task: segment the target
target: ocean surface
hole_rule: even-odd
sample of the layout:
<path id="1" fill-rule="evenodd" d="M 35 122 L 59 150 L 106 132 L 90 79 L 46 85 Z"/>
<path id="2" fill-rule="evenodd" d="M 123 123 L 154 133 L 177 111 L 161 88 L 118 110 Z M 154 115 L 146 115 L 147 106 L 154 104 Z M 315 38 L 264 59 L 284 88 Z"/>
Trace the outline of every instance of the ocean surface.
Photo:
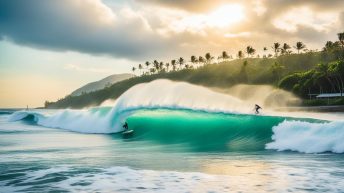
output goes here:
<path id="1" fill-rule="evenodd" d="M 212 99 L 206 100 L 199 95 L 193 100 L 169 97 L 146 97 L 155 93 L 141 94 L 144 88 L 140 88 L 140 94 L 132 95 L 133 91 L 129 91 L 118 99 L 112 106 L 90 108 L 82 110 L 0 110 L 0 193 L 24 192 L 196 192 L 344 192 L 344 123 L 342 114 L 321 114 L 313 115 L 290 113 L 286 116 L 281 114 L 271 114 L 263 111 L 260 115 L 244 112 L 245 105 L 236 108 L 229 103 L 235 99 L 223 99 L 225 105 L 218 102 L 220 95 L 207 94 Z M 123 122 L 128 122 L 129 129 L 133 131 L 133 135 L 125 136 L 121 134 Z M 151 85 L 145 85 L 149 91 Z M 177 85 L 179 90 L 184 85 Z"/>

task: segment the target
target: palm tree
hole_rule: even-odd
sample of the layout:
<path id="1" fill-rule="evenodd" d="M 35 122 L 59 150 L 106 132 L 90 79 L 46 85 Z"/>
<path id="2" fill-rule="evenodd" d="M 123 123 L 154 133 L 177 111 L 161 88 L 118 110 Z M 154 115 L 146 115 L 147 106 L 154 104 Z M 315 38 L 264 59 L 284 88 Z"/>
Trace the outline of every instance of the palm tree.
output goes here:
<path id="1" fill-rule="evenodd" d="M 240 49 L 240 51 L 238 51 L 238 58 L 240 59 L 244 57 L 243 53 Z"/>
<path id="2" fill-rule="evenodd" d="M 136 68 L 134 67 L 132 67 L 133 74 L 135 72 Z"/>
<path id="3" fill-rule="evenodd" d="M 200 64 L 201 63 L 205 64 L 205 59 L 201 56 L 200 55 L 198 60 Z"/>
<path id="4" fill-rule="evenodd" d="M 139 63 L 138 68 L 140 71 L 140 75 L 143 68 L 142 64 L 140 64 Z"/>
<path id="5" fill-rule="evenodd" d="M 224 61 L 225 60 L 229 59 L 229 56 L 227 52 L 225 51 L 223 51 L 221 57 Z"/>
<path id="6" fill-rule="evenodd" d="M 254 55 L 254 54 L 256 50 L 251 46 L 247 46 L 246 51 L 246 53 L 248 54 L 248 58 L 250 55 Z"/>
<path id="7" fill-rule="evenodd" d="M 162 62 L 160 62 L 159 65 L 159 70 L 162 71 L 164 70 L 163 65 L 164 67 L 164 63 Z"/>
<path id="8" fill-rule="evenodd" d="M 342 44 L 342 48 L 344 49 L 344 32 L 336 34 L 338 35 L 339 42 Z"/>
<path id="9" fill-rule="evenodd" d="M 289 49 L 291 49 L 290 45 L 289 45 L 286 43 L 284 43 L 282 49 L 281 48 L 282 54 L 289 54 Z"/>
<path id="10" fill-rule="evenodd" d="M 272 47 L 275 53 L 275 57 L 279 56 L 278 55 L 279 49 L 280 51 L 280 43 L 277 42 L 275 43 L 274 44 Z"/>
<path id="11" fill-rule="evenodd" d="M 174 72 L 176 69 L 176 60 L 171 60 L 171 64 Z"/>
<path id="12" fill-rule="evenodd" d="M 178 60 L 178 62 L 180 66 L 181 69 L 183 64 L 184 64 L 184 60 L 181 56 Z"/>
<path id="13" fill-rule="evenodd" d="M 153 62 L 154 68 L 157 70 L 155 71 L 159 71 L 159 62 L 156 60 L 154 60 Z"/>
<path id="14" fill-rule="evenodd" d="M 268 49 L 266 48 L 268 47 L 263 47 L 263 49 L 264 53 L 263 58 L 266 58 L 267 57 L 265 53 Z"/>
<path id="15" fill-rule="evenodd" d="M 298 55 L 300 53 L 300 49 L 302 51 L 303 50 L 307 47 L 306 46 L 303 42 L 298 42 L 295 44 L 297 45 L 293 47 L 298 51 Z"/>
<path id="16" fill-rule="evenodd" d="M 209 65 L 214 58 L 213 55 L 212 57 L 210 53 L 206 53 L 205 56 L 206 61 Z"/>
<path id="17" fill-rule="evenodd" d="M 145 63 L 147 70 L 150 65 L 150 62 L 146 61 Z"/>
<path id="18" fill-rule="evenodd" d="M 167 73 L 169 70 L 169 66 L 171 65 L 167 62 L 168 63 L 165 63 Z"/>
<path id="19" fill-rule="evenodd" d="M 193 64 L 197 63 L 197 59 L 193 54 L 191 57 L 191 63 Z"/>
<path id="20" fill-rule="evenodd" d="M 324 48 L 323 47 L 323 51 L 329 51 L 333 49 L 334 45 L 335 44 L 331 41 L 327 41 Z"/>
<path id="21" fill-rule="evenodd" d="M 251 56 L 250 55 L 251 46 L 247 46 L 246 49 L 247 57 Z"/>

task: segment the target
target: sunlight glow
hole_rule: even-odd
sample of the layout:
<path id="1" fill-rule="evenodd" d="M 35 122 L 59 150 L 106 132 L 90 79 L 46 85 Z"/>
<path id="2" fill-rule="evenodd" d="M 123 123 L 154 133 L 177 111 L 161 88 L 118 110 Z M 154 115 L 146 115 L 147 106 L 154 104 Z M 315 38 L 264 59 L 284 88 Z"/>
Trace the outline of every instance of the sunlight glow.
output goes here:
<path id="1" fill-rule="evenodd" d="M 244 10 L 241 4 L 227 4 L 221 6 L 214 10 L 207 13 L 197 14 L 185 14 L 180 18 L 170 22 L 170 29 L 176 32 L 190 31 L 188 32 L 203 34 L 204 32 L 203 30 L 207 28 L 224 28 L 229 27 L 234 24 L 239 22 L 244 19 Z"/>
<path id="2" fill-rule="evenodd" d="M 209 26 L 220 27 L 225 27 L 237 22 L 241 21 L 244 17 L 243 7 L 241 5 L 235 4 L 229 4 L 220 7 L 214 11 L 207 15 L 207 19 L 206 19 Z"/>

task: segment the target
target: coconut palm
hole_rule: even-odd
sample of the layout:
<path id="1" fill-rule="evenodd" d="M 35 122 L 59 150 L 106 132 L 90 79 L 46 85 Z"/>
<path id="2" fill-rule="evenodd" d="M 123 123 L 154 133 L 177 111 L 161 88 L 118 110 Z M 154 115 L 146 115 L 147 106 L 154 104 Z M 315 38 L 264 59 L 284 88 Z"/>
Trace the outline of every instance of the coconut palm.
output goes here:
<path id="1" fill-rule="evenodd" d="M 244 57 L 244 55 L 242 51 L 240 51 L 242 50 L 238 51 L 238 58 L 240 59 Z"/>
<path id="2" fill-rule="evenodd" d="M 246 51 L 246 52 L 248 56 L 248 57 L 254 55 L 254 54 L 256 50 L 251 46 L 247 46 Z"/>
<path id="3" fill-rule="evenodd" d="M 251 56 L 250 55 L 251 46 L 247 46 L 246 49 L 247 57 Z"/>
<path id="4" fill-rule="evenodd" d="M 275 53 L 275 57 L 279 56 L 278 55 L 279 50 L 280 52 L 280 43 L 276 42 L 277 43 L 274 43 L 272 47 Z"/>
<path id="5" fill-rule="evenodd" d="M 178 60 L 178 62 L 180 66 L 181 69 L 185 61 L 184 60 L 181 56 Z"/>
<path id="6" fill-rule="evenodd" d="M 174 72 L 176 69 L 176 60 L 171 60 L 171 64 Z"/>
<path id="7" fill-rule="evenodd" d="M 154 68 L 157 70 L 155 71 L 159 71 L 159 62 L 156 60 L 154 60 L 153 62 Z"/>
<path id="8" fill-rule="evenodd" d="M 286 43 L 284 43 L 281 50 L 282 54 L 289 54 L 289 52 L 290 54 L 289 49 L 291 49 L 290 45 L 289 45 Z"/>
<path id="9" fill-rule="evenodd" d="M 198 60 L 200 64 L 201 63 L 205 64 L 205 59 L 201 56 L 200 55 Z"/>
<path id="10" fill-rule="evenodd" d="M 339 42 L 341 43 L 343 50 L 344 48 L 344 32 L 336 34 L 338 35 Z"/>
<path id="11" fill-rule="evenodd" d="M 191 58 L 191 63 L 194 64 L 198 62 L 196 56 L 192 55 Z"/>
<path id="12" fill-rule="evenodd" d="M 162 67 L 164 67 L 164 63 L 162 62 L 160 62 L 159 65 L 159 70 L 162 71 L 165 69 Z"/>
<path id="13" fill-rule="evenodd" d="M 335 44 L 331 41 L 327 41 L 323 49 L 323 51 L 329 51 L 333 49 L 334 45 Z"/>
<path id="14" fill-rule="evenodd" d="M 227 52 L 225 51 L 223 51 L 221 57 L 224 61 L 225 60 L 229 59 L 229 56 Z"/>
<path id="15" fill-rule="evenodd" d="M 134 67 L 132 67 L 133 74 L 134 73 L 135 73 L 136 68 Z"/>
<path id="16" fill-rule="evenodd" d="M 171 65 L 167 62 L 168 63 L 165 63 L 167 73 L 169 70 L 169 66 Z"/>
<path id="17" fill-rule="evenodd" d="M 150 65 L 150 62 L 146 61 L 145 64 L 146 68 L 148 69 Z"/>
<path id="18" fill-rule="evenodd" d="M 298 52 L 299 55 L 300 51 L 304 50 L 306 47 L 306 46 L 303 42 L 297 42 L 295 47 L 294 45 L 294 47 Z"/>
<path id="19" fill-rule="evenodd" d="M 205 56 L 206 61 L 209 65 L 214 58 L 213 55 L 212 57 L 210 53 L 206 53 Z"/>
<path id="20" fill-rule="evenodd" d="M 142 64 L 140 64 L 139 63 L 138 68 L 140 71 L 140 75 L 143 68 Z"/>

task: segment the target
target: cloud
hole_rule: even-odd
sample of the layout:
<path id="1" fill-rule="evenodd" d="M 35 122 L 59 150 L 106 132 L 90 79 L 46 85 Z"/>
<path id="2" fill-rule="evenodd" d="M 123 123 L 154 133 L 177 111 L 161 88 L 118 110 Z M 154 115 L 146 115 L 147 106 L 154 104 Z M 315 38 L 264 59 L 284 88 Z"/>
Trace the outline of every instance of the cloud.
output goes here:
<path id="1" fill-rule="evenodd" d="M 13 0 L 9 1 L 0 1 L 0 36 L 20 44 L 46 49 L 59 50 L 74 50 L 94 54 L 105 54 L 112 55 L 116 57 L 135 58 L 139 58 L 162 50 L 165 42 L 156 38 L 156 34 L 151 31 L 146 21 L 138 15 L 125 9 L 119 10 L 116 14 L 99 0 L 60 0 L 56 1 L 36 0 L 28 0 L 24 1 L 18 0 Z"/>
<path id="2" fill-rule="evenodd" d="M 8 1 L 0 1 L 0 37 L 16 43 L 37 48 L 64 51 L 72 50 L 96 55 L 101 54 L 109 55 L 118 58 L 126 58 L 132 60 L 172 59 L 181 56 L 188 56 L 192 54 L 203 54 L 207 52 L 219 53 L 223 50 L 230 50 L 233 54 L 249 45 L 256 47 L 258 52 L 263 46 L 268 46 L 277 41 L 293 44 L 297 41 L 306 41 L 305 43 L 318 48 L 327 40 L 336 38 L 336 33 L 343 29 L 344 1 L 340 0 L 325 1 L 321 0 L 242 0 L 206 0 L 202 1 L 194 0 L 137 0 L 122 2 L 113 7 L 109 1 L 91 0 L 60 0 L 56 1 L 36 0 L 12 0 Z M 218 6 L 224 7 L 238 4 L 244 9 L 231 16 L 226 15 L 217 19 L 208 19 L 218 10 L 222 13 Z M 232 17 L 241 13 L 245 16 L 234 22 L 229 22 Z"/>

